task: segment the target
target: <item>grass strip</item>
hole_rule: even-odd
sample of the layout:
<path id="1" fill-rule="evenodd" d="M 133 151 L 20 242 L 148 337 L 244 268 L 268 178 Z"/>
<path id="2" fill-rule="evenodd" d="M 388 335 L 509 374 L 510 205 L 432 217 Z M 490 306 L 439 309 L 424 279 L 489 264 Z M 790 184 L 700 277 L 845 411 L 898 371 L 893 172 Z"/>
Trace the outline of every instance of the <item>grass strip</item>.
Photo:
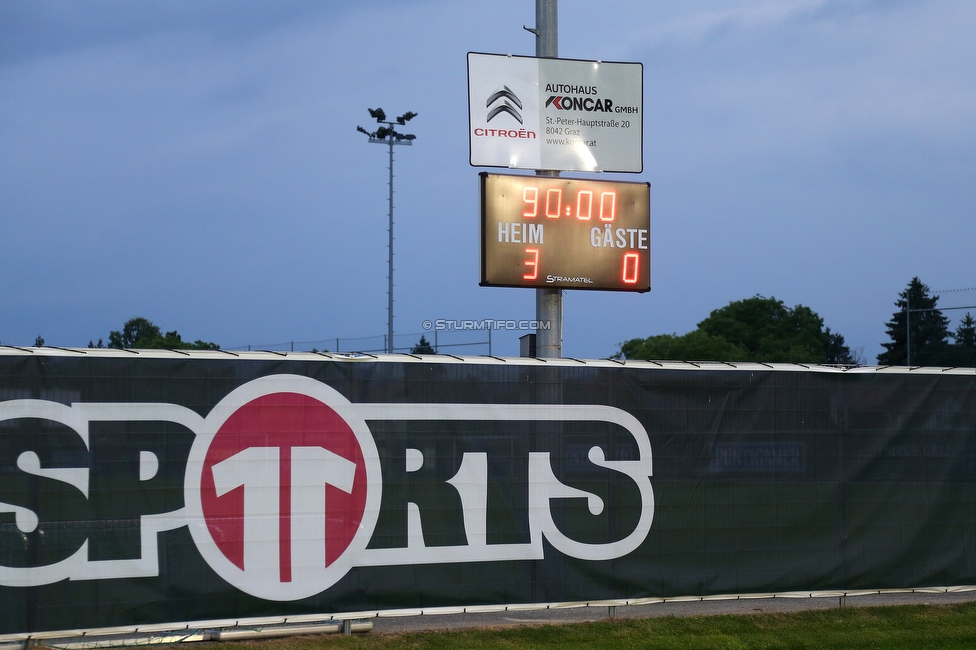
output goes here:
<path id="1" fill-rule="evenodd" d="M 638 648 L 670 650 L 705 649 L 871 649 L 875 650 L 932 648 L 947 649 L 976 647 L 976 602 L 944 606 L 914 605 L 810 611 L 785 614 L 762 614 L 691 617 L 668 617 L 568 624 L 394 634 L 370 634 L 348 637 L 329 635 L 236 643 L 218 645 L 225 650 L 229 645 L 248 650 L 330 650 L 334 649 L 397 650 L 509 649 L 514 650 L 568 648 L 601 650 Z"/>

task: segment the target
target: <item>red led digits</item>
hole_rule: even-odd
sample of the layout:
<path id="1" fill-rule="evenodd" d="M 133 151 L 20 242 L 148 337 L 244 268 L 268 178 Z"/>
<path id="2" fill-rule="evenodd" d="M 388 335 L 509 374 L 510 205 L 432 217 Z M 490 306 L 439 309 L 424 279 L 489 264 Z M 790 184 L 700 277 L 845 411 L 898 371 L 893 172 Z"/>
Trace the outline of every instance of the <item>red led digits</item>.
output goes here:
<path id="1" fill-rule="evenodd" d="M 560 218 L 562 211 L 562 201 L 563 189 L 559 187 L 553 187 L 546 190 L 544 215 L 551 220 Z M 576 197 L 576 218 L 580 221 L 591 221 L 594 203 L 594 190 L 578 190 Z M 599 212 L 600 220 L 607 223 L 614 222 L 616 218 L 616 202 L 617 194 L 614 190 L 600 193 Z M 539 214 L 539 188 L 535 186 L 525 186 L 522 190 L 522 201 L 527 207 L 522 213 L 522 218 L 536 218 Z M 566 217 L 571 215 L 571 204 L 566 206 Z"/>
<path id="2" fill-rule="evenodd" d="M 527 208 L 522 214 L 523 218 L 533 218 L 537 216 L 538 212 L 538 187 L 528 186 L 523 188 L 522 199 L 524 203 L 531 205 L 531 211 Z"/>
<path id="3" fill-rule="evenodd" d="M 600 219 L 605 222 L 614 222 L 616 214 L 616 192 L 601 192 L 600 205 Z"/>
<path id="4" fill-rule="evenodd" d="M 547 190 L 546 199 L 546 208 L 545 213 L 547 218 L 552 219 L 559 219 L 562 201 L 562 188 L 551 188 Z"/>
<path id="5" fill-rule="evenodd" d="M 626 284 L 636 284 L 639 276 L 639 255 L 636 253 L 627 253 L 623 256 L 622 273 L 622 282 Z"/>
<path id="6" fill-rule="evenodd" d="M 523 274 L 523 280 L 536 280 L 538 277 L 538 271 L 539 249 L 535 248 L 526 248 L 525 253 L 527 257 L 524 261 L 524 266 L 531 269 L 531 271 Z"/>
<path id="7" fill-rule="evenodd" d="M 588 190 L 582 190 L 577 193 L 576 210 L 577 219 L 583 221 L 588 221 L 592 218 L 593 196 L 593 192 Z M 584 203 L 585 198 L 585 213 L 583 207 Z"/>

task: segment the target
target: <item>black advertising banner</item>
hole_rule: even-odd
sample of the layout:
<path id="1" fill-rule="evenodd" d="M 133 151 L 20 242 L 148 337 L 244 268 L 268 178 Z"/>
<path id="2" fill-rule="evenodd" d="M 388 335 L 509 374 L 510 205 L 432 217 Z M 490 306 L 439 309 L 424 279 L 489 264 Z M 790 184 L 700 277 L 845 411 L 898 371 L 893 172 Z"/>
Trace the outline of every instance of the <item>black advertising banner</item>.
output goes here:
<path id="1" fill-rule="evenodd" d="M 665 597 L 976 585 L 976 371 L 814 368 L 558 361 L 392 357 L 375 359 L 266 354 L 75 352 L 0 353 L 0 635 L 196 621 L 514 603 L 570 602 Z"/>

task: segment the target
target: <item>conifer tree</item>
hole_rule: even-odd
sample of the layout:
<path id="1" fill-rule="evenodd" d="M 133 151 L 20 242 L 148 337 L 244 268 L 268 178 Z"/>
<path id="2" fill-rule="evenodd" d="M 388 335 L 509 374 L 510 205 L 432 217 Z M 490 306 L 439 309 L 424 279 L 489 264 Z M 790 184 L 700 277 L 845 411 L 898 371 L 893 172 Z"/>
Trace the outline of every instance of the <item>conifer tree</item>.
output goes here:
<path id="1" fill-rule="evenodd" d="M 950 362 L 948 320 L 937 307 L 939 295 L 930 295 L 930 288 L 920 281 L 918 277 L 914 277 L 904 291 L 899 294 L 899 299 L 894 304 L 898 309 L 886 325 L 890 342 L 881 344 L 886 350 L 876 357 L 880 365 L 945 365 Z"/>
<path id="2" fill-rule="evenodd" d="M 952 348 L 953 366 L 976 367 L 976 321 L 968 311 L 962 319 L 953 337 L 955 340 Z"/>

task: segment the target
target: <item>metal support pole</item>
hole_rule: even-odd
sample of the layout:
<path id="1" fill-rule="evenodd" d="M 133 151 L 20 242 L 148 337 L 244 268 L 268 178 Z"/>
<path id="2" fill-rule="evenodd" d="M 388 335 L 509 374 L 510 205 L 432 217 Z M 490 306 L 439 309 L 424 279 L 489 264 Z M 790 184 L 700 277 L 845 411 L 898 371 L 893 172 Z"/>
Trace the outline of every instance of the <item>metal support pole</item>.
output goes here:
<path id="1" fill-rule="evenodd" d="M 560 358 L 562 351 L 562 326 L 563 298 L 561 289 L 536 289 L 536 319 L 540 324 L 536 334 L 536 356 L 542 358 Z M 557 0 L 536 0 L 536 56 L 554 58 L 558 57 L 558 31 Z M 537 176 L 558 177 L 559 171 L 536 171 Z"/>
<path id="2" fill-rule="evenodd" d="M 911 361 L 910 346 L 911 342 L 910 335 L 910 294 L 906 292 L 906 366 L 911 366 Z"/>
<path id="3" fill-rule="evenodd" d="M 394 159 L 393 152 L 394 139 L 391 135 L 389 145 L 389 227 L 388 231 L 389 237 L 388 300 L 388 328 L 387 353 L 392 354 L 394 346 L 393 341 L 393 163 Z"/>
<path id="4" fill-rule="evenodd" d="M 554 58 L 558 57 L 558 21 L 557 0 L 536 0 L 536 56 Z"/>

